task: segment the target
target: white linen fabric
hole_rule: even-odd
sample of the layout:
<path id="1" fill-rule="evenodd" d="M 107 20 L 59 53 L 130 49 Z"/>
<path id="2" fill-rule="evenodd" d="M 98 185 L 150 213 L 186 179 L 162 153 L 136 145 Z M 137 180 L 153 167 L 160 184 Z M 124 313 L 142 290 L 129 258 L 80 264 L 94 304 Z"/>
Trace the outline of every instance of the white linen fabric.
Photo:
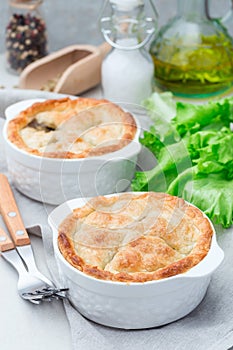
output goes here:
<path id="1" fill-rule="evenodd" d="M 65 311 L 71 328 L 72 342 L 73 350 L 92 350 L 96 349 L 107 350 L 127 350 L 129 349 L 140 350 L 229 350 L 233 345 L 233 271 L 233 229 L 223 230 L 217 227 L 217 233 L 218 241 L 225 253 L 225 258 L 223 263 L 214 274 L 206 295 L 201 304 L 191 313 L 182 319 L 167 325 L 153 329 L 130 331 L 115 329 L 102 326 L 88 320 L 81 315 L 70 305 L 68 301 L 64 301 Z M 40 229 L 34 225 L 40 225 L 43 238 L 43 241 L 47 263 L 52 276 L 55 282 L 59 285 L 59 274 L 53 252 L 51 231 L 47 224 L 47 215 L 54 207 L 34 201 L 20 194 L 12 185 L 20 211 L 23 215 L 23 219 L 26 226 L 32 228 L 28 229 L 30 233 L 40 234 Z M 25 99 L 40 97 L 62 97 L 61 95 L 31 91 L 4 90 L 0 92 L 0 108 L 2 117 L 4 109 L 12 103 Z M 7 169 L 6 161 L 3 149 L 3 145 L 0 142 L 0 171 L 6 174 L 11 182 Z M 2 129 L 4 120 L 0 118 L 0 128 Z"/>

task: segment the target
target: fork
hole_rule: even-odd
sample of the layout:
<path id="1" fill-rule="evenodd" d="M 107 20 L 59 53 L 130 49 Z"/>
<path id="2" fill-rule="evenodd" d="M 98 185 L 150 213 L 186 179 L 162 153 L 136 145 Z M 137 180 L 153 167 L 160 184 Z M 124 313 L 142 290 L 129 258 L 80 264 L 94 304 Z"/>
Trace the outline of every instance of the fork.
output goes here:
<path id="1" fill-rule="evenodd" d="M 19 276 L 18 283 L 18 291 L 20 295 L 23 299 L 27 299 L 33 303 L 39 304 L 41 300 L 38 297 L 34 298 L 29 298 L 32 292 L 34 295 L 38 291 L 42 291 L 45 287 L 44 283 L 40 280 L 32 275 L 27 271 L 23 262 L 16 250 L 13 243 L 4 231 L 4 230 L 0 228 L 0 248 L 1 254 L 5 260 L 7 260 L 17 271 Z"/>
<path id="2" fill-rule="evenodd" d="M 66 298 L 66 288 L 59 289 L 45 276 L 37 269 L 29 237 L 25 228 L 15 201 L 15 199 L 7 178 L 4 174 L 0 174 L 0 211 L 12 238 L 14 242 L 10 239 L 2 229 L 0 231 L 0 249 L 4 258 L 17 270 L 19 275 L 18 288 L 20 296 L 32 302 L 37 303 L 41 301 L 50 301 L 54 299 L 62 299 Z"/>

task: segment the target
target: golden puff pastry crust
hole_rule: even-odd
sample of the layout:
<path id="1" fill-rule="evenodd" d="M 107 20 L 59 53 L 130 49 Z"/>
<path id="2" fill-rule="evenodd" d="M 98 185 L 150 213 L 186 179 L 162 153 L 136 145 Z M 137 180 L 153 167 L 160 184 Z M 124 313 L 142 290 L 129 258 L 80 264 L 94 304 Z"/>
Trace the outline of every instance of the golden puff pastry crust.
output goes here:
<path id="1" fill-rule="evenodd" d="M 187 203 L 183 199 L 162 193 L 150 192 L 146 193 L 125 193 L 108 197 L 102 196 L 96 197 L 88 201 L 83 207 L 75 209 L 60 225 L 58 235 L 58 246 L 65 259 L 73 266 L 86 274 L 99 279 L 123 282 L 143 282 L 162 279 L 186 272 L 200 262 L 207 254 L 210 248 L 213 232 L 211 224 L 199 209 Z"/>
<path id="2" fill-rule="evenodd" d="M 100 100 L 89 98 L 78 98 L 73 100 L 68 98 L 54 100 L 48 100 L 36 103 L 22 112 L 8 123 L 7 133 L 9 141 L 19 148 L 33 155 L 54 158 L 63 158 L 68 159 L 98 156 L 116 151 L 124 147 L 134 139 L 137 129 L 136 123 L 133 117 L 130 113 L 126 112 L 117 105 L 106 100 Z"/>

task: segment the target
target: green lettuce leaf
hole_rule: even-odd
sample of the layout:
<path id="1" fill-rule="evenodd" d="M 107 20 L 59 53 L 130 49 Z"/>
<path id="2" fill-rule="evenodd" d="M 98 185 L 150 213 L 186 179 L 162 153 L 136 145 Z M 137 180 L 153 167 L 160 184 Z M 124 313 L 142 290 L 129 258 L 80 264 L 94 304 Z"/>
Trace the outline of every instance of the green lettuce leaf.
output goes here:
<path id="1" fill-rule="evenodd" d="M 177 102 L 175 117 L 171 94 L 154 94 L 143 103 L 148 109 L 150 115 L 154 122 L 154 126 L 148 131 L 144 132 L 144 137 L 139 140 L 143 145 L 150 149 L 159 163 L 152 169 L 144 172 L 136 172 L 131 185 L 133 191 L 150 191 L 165 192 L 182 197 L 195 205 L 205 212 L 215 223 L 221 224 L 225 227 L 229 227 L 232 223 L 233 191 L 233 134 L 230 128 L 230 124 L 233 120 L 233 97 L 211 102 L 201 105 Z"/>
<path id="2" fill-rule="evenodd" d="M 179 142 L 169 145 L 161 149 L 157 158 L 158 164 L 156 167 L 151 170 L 143 172 L 136 172 L 135 177 L 132 181 L 131 186 L 134 191 L 158 191 L 165 192 L 169 186 L 172 181 L 181 173 L 186 169 L 192 166 L 192 162 L 187 148 L 187 141 L 184 139 Z"/>
<path id="3" fill-rule="evenodd" d="M 151 118 L 154 122 L 157 122 L 158 118 L 167 122 L 170 122 L 173 117 L 175 117 L 176 113 L 176 103 L 171 92 L 158 93 L 154 92 L 150 97 L 143 101 L 143 105 L 148 111 Z"/>
<path id="4" fill-rule="evenodd" d="M 206 104 L 200 105 L 194 105 L 187 103 L 177 102 L 176 116 L 172 120 L 173 124 L 182 138 L 187 132 L 191 134 L 204 129 L 214 130 L 218 130 L 224 126 L 229 127 L 230 122 L 233 120 L 232 107 L 228 99 L 217 101 L 212 101 Z"/>
<path id="5" fill-rule="evenodd" d="M 192 181 L 195 177 L 197 173 L 197 166 L 193 166 L 186 169 L 177 176 L 170 184 L 166 192 L 172 195 L 182 197 L 183 195 L 184 189 L 187 183 L 187 182 Z"/>
<path id="6" fill-rule="evenodd" d="M 229 181 L 226 180 L 219 174 L 212 175 L 212 174 L 203 178 L 198 178 L 192 181 L 188 181 L 185 186 L 183 190 L 182 197 L 196 206 L 204 212 L 208 217 L 212 219 L 214 223 L 220 224 L 225 228 L 230 227 L 233 223 L 233 180 Z"/>
<path id="7" fill-rule="evenodd" d="M 204 131 L 198 132 L 190 136 L 189 141 L 188 147 L 190 154 L 190 156 L 197 165 L 199 173 L 204 174 L 217 173 L 221 172 L 224 174 L 225 178 L 229 180 L 233 178 L 233 134 L 229 128 L 224 127 L 219 131 L 215 132 L 211 131 Z"/>
<path id="8" fill-rule="evenodd" d="M 171 144 L 180 140 L 180 137 L 175 127 L 172 125 L 171 120 L 175 117 L 176 113 L 176 102 L 174 101 L 172 93 L 168 92 L 159 94 L 154 92 L 148 99 L 143 101 L 143 104 L 146 108 L 151 119 L 153 120 L 154 124 L 150 129 L 150 131 L 145 131 L 143 136 L 140 140 L 141 143 L 146 146 L 157 156 L 158 153 L 163 146 Z"/>

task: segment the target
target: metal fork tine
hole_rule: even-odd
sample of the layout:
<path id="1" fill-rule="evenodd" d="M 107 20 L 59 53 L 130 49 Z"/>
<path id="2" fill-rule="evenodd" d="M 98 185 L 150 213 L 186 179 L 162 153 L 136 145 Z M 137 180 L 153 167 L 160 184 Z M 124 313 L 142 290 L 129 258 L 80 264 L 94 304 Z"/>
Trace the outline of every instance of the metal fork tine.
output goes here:
<path id="1" fill-rule="evenodd" d="M 31 303 L 39 305 L 41 302 L 41 300 L 38 300 L 32 299 L 28 301 L 32 302 Z"/>
<path id="2" fill-rule="evenodd" d="M 52 287 L 40 279 L 31 274 L 26 268 L 22 258 L 14 247 L 13 243 L 3 230 L 0 227 L 0 249 L 2 257 L 15 268 L 18 273 L 19 277 L 18 282 L 18 289 L 19 293 L 22 298 L 31 302 L 35 304 L 39 304 L 43 301 L 50 301 L 55 300 L 62 299 L 66 298 L 66 293 L 67 289 L 61 289 Z"/>
<path id="3" fill-rule="evenodd" d="M 26 264 L 29 272 L 36 277 L 40 279 L 45 282 L 48 286 L 54 287 L 54 283 L 45 276 L 37 269 L 34 258 L 33 251 L 31 245 L 26 245 L 24 246 L 17 246 L 16 249 L 19 254 Z"/>
<path id="4" fill-rule="evenodd" d="M 59 299 L 63 299 L 66 298 L 66 294 L 65 294 L 68 289 L 66 288 L 59 289 L 53 288 L 43 288 L 45 289 L 37 290 L 33 292 L 24 293 L 24 297 L 30 299 L 34 299 L 32 298 L 39 299 L 44 299 L 48 297 L 55 297 Z"/>
<path id="5" fill-rule="evenodd" d="M 1 252 L 2 257 L 14 267 L 18 273 L 19 277 L 18 282 L 18 290 L 21 297 L 24 298 L 24 294 L 29 292 L 30 291 L 38 290 L 43 287 L 42 286 L 42 282 L 38 279 L 33 276 L 30 275 L 25 268 L 23 262 L 15 249 L 11 249 L 11 250 L 3 252 Z M 38 302 L 36 301 L 31 301 L 38 304 Z"/>

